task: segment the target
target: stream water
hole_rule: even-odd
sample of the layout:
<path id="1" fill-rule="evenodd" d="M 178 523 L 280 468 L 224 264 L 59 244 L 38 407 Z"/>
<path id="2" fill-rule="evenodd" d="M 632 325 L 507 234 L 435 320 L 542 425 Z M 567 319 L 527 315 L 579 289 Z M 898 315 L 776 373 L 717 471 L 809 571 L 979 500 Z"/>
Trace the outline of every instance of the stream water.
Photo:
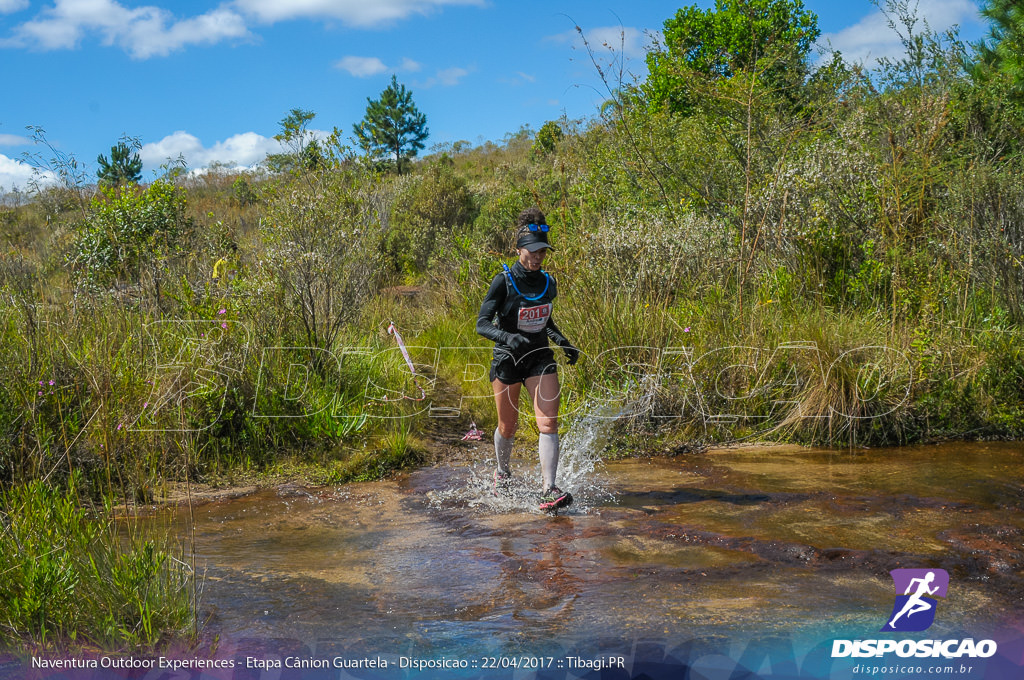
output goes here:
<path id="1" fill-rule="evenodd" d="M 564 655 L 636 650 L 648 640 L 667 646 L 680 639 L 728 645 L 760 635 L 813 642 L 831 637 L 875 638 L 892 610 L 895 592 L 889 571 L 896 568 L 942 568 L 950 574 L 950 587 L 926 636 L 986 638 L 1020 630 L 1024 599 L 1024 445 L 992 443 L 843 451 L 783 447 L 722 449 L 701 454 L 600 464 L 570 447 L 559 479 L 576 494 L 576 504 L 554 517 L 533 511 L 533 498 L 495 498 L 490 488 L 491 461 L 485 445 L 478 448 L 479 464 L 421 469 L 389 481 L 314 489 L 287 487 L 194 508 L 195 552 L 205 574 L 202 603 L 208 626 L 233 653 L 269 653 L 301 646 L 309 654 L 410 654 L 420 657 L 476 658 L 487 655 Z M 524 448 L 516 472 L 531 488 L 538 471 Z M 187 513 L 179 510 L 176 521 L 183 534 Z"/>

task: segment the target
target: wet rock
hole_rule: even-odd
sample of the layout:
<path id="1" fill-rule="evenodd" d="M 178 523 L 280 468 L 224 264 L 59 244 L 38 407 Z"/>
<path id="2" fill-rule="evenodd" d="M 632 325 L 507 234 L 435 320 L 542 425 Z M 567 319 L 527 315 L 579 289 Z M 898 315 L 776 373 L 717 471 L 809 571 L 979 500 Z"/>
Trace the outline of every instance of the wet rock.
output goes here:
<path id="1" fill-rule="evenodd" d="M 993 573 L 1012 574 L 1024 569 L 1024 531 L 1017 527 L 1002 525 L 997 526 L 972 525 L 944 531 L 939 535 L 940 539 L 949 543 L 956 551 L 967 554 L 979 569 Z"/>
<path id="2" fill-rule="evenodd" d="M 277 487 L 276 492 L 279 498 L 290 498 L 311 497 L 312 494 L 305 488 L 295 483 L 287 483 Z"/>

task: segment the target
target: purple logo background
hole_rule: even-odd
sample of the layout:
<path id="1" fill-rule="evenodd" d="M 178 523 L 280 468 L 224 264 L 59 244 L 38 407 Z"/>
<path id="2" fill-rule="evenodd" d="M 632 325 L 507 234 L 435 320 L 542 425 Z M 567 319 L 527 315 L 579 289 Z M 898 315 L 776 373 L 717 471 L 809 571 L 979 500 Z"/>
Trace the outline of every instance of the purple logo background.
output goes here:
<path id="1" fill-rule="evenodd" d="M 897 595 L 903 595 L 909 586 L 912 579 L 925 578 L 930 571 L 935 574 L 932 587 L 938 586 L 938 590 L 931 597 L 946 597 L 949 583 L 949 573 L 942 569 L 895 569 L 889 572 L 894 581 L 895 591 Z"/>
<path id="2" fill-rule="evenodd" d="M 925 630 L 931 626 L 934 621 L 937 608 L 937 601 L 934 597 L 945 597 L 948 591 L 949 573 L 942 569 L 897 569 L 891 571 L 896 596 L 893 609 L 886 624 L 880 631 L 916 632 Z"/>

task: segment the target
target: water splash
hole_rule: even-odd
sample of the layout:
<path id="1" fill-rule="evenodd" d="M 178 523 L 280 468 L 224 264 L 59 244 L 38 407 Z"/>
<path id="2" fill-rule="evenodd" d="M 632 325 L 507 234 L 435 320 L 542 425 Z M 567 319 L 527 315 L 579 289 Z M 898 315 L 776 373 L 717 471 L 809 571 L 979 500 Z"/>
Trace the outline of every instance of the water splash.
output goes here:
<path id="1" fill-rule="evenodd" d="M 615 503 L 616 497 L 608 490 L 609 484 L 604 474 L 601 454 L 607 446 L 612 427 L 618 419 L 645 415 L 651 411 L 658 386 L 657 375 L 645 375 L 626 392 L 618 391 L 608 399 L 593 399 L 579 411 L 583 414 L 573 421 L 560 440 L 560 455 L 556 484 L 573 495 L 573 503 L 570 507 L 559 510 L 559 514 L 585 514 L 597 506 Z M 531 463 L 512 466 L 512 483 L 505 493 L 496 493 L 493 476 L 495 463 L 492 449 L 484 444 L 481 449 L 485 461 L 468 467 L 468 479 L 463 485 L 432 492 L 430 498 L 435 506 L 462 504 L 492 512 L 507 513 L 527 512 L 540 513 L 538 506 L 541 482 L 541 470 L 537 455 L 534 451 L 525 456 Z"/>
<path id="2" fill-rule="evenodd" d="M 573 422 L 561 440 L 558 480 L 560 487 L 573 493 L 575 502 L 582 508 L 615 501 L 614 495 L 608 489 L 608 482 L 604 474 L 601 454 L 607 445 L 610 432 L 617 415 L 610 407 L 583 410 L 584 415 Z M 537 475 L 540 470 L 538 462 Z"/>
<path id="3" fill-rule="evenodd" d="M 592 400 L 581 409 L 582 416 L 573 421 L 561 442 L 558 482 L 563 489 L 570 490 L 584 507 L 614 503 L 617 499 L 608 489 L 608 481 L 603 473 L 603 461 L 601 455 L 607 446 L 612 426 L 620 419 L 650 413 L 658 385 L 656 375 L 646 375 L 635 385 L 635 389 L 626 393 L 621 401 Z"/>
<path id="4" fill-rule="evenodd" d="M 615 497 L 608 489 L 600 454 L 606 446 L 611 427 L 618 414 L 613 408 L 584 409 L 584 416 L 572 422 L 568 430 L 560 439 L 560 456 L 556 484 L 573 495 L 574 501 L 571 507 L 559 510 L 559 514 L 585 514 L 597 506 L 614 502 Z M 538 503 L 541 490 L 541 468 L 535 452 L 528 453 L 518 462 L 513 460 L 511 484 L 501 493 L 496 493 L 493 476 L 495 467 L 494 456 L 490 446 L 480 446 L 482 462 L 467 467 L 468 476 L 463 483 L 455 483 L 452 487 L 433 491 L 429 495 L 435 508 L 459 504 L 496 513 L 540 513 Z"/>
<path id="5" fill-rule="evenodd" d="M 454 481 L 450 487 L 435 490 L 428 493 L 431 504 L 434 508 L 470 507 L 489 513 L 509 514 L 514 513 L 539 513 L 538 504 L 540 491 L 539 475 L 532 466 L 512 464 L 511 479 L 506 488 L 496 493 L 493 476 L 495 468 L 493 452 L 487 447 L 480 447 L 484 460 L 464 468 L 466 476 L 458 481 Z"/>

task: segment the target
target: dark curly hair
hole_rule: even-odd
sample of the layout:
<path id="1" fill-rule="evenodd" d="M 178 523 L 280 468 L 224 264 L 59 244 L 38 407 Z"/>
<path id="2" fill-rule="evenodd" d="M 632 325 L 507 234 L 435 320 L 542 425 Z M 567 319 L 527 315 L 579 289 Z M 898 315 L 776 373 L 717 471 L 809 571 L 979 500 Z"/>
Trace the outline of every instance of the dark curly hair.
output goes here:
<path id="1" fill-rule="evenodd" d="M 522 228 L 530 224 L 546 224 L 546 218 L 543 212 L 538 207 L 535 206 L 525 209 L 518 214 L 516 222 L 517 231 Z"/>

